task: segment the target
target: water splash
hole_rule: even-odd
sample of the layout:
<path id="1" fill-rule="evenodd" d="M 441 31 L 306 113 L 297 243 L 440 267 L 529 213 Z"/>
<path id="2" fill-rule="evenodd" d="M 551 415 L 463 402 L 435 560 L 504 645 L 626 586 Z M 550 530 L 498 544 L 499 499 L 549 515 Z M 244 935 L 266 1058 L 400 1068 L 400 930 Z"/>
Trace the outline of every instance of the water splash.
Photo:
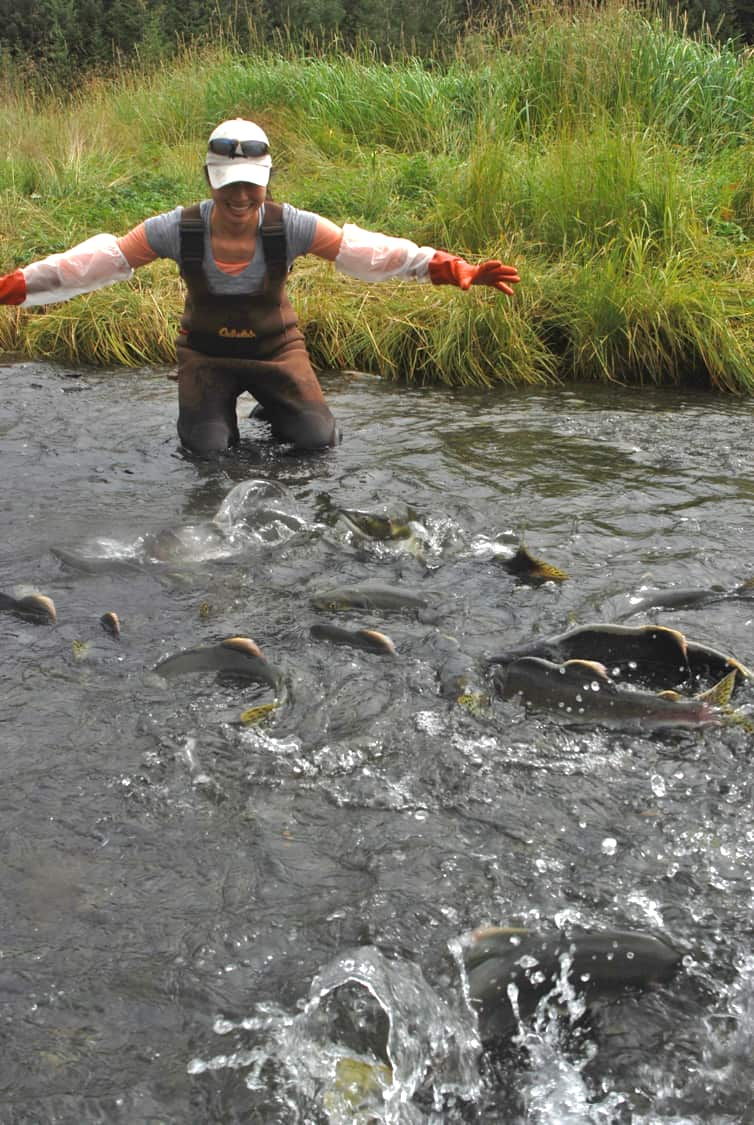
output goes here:
<path id="1" fill-rule="evenodd" d="M 249 1091 L 269 1089 L 269 1065 L 285 1075 L 283 1082 L 296 1105 L 310 1104 L 334 1123 L 375 1122 L 385 1125 L 424 1125 L 447 1120 L 442 1115 L 448 1103 L 475 1103 L 481 1088 L 478 1065 L 480 1047 L 474 1020 L 462 997 L 449 1002 L 433 990 L 414 963 L 389 960 L 375 947 L 362 947 L 343 954 L 326 966 L 312 981 L 309 998 L 296 1016 L 268 1009 L 239 1021 L 217 1020 L 214 1029 L 219 1035 L 254 1032 L 262 1041 L 189 1063 L 188 1072 L 194 1075 L 223 1070 L 246 1070 L 245 1081 Z"/>
<path id="2" fill-rule="evenodd" d="M 752 1053 L 754 1049 L 754 956 L 748 955 L 737 964 L 738 975 L 727 991 L 722 991 L 717 1009 L 702 1021 L 698 1031 L 699 1057 L 695 1066 L 681 1065 L 674 1068 L 665 1060 L 660 1074 L 655 1064 L 643 1067 L 642 1085 L 648 1080 L 656 1091 L 652 1114 L 634 1118 L 636 1125 L 654 1125 L 658 1122 L 674 1125 L 737 1125 L 751 1119 L 751 1091 L 750 1070 Z"/>
<path id="3" fill-rule="evenodd" d="M 584 1039 L 578 1052 L 564 1040 L 569 1028 L 577 1025 L 586 1012 L 586 1001 L 576 991 L 569 978 L 571 961 L 568 955 L 562 955 L 559 976 L 552 990 L 540 1000 L 533 1021 L 522 1024 L 519 1020 L 519 1032 L 515 1042 L 525 1050 L 529 1060 L 529 1067 L 521 1076 L 521 1094 L 527 1125 L 611 1125 L 620 1119 L 620 1111 L 627 1101 L 626 1095 L 614 1090 L 600 1100 L 584 1074 L 584 1070 L 597 1054 L 597 1047 L 590 1039 Z M 517 996 L 511 995 L 511 1003 L 517 1013 Z M 508 994 L 517 992 L 515 985 L 510 985 Z"/>
<path id="4" fill-rule="evenodd" d="M 258 544 L 266 546 L 278 546 L 308 527 L 295 500 L 284 486 L 276 482 L 262 479 L 250 479 L 235 485 L 224 499 L 213 519 L 213 523 L 232 545 Z"/>

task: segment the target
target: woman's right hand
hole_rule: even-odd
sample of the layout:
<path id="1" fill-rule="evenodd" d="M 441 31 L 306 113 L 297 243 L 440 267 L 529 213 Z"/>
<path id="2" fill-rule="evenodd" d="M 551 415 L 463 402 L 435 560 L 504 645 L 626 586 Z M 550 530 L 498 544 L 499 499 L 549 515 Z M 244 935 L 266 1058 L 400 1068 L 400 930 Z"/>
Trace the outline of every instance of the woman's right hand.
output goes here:
<path id="1" fill-rule="evenodd" d="M 0 277 L 0 304 L 13 305 L 18 305 L 22 304 L 26 297 L 26 284 L 24 274 L 22 269 L 18 269 L 13 272 L 4 276 Z"/>

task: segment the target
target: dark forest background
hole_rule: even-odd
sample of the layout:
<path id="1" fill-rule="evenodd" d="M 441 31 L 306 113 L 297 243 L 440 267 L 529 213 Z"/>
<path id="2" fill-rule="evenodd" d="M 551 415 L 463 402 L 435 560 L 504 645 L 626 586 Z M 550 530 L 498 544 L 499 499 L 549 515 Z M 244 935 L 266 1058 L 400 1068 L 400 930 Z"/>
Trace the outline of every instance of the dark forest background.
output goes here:
<path id="1" fill-rule="evenodd" d="M 152 64 L 173 57 L 180 48 L 219 39 L 243 49 L 280 41 L 341 43 L 345 49 L 365 41 L 382 54 L 400 51 L 441 55 L 454 47 L 460 37 L 479 29 L 502 30 L 526 9 L 539 6 L 523 0 L 0 0 L 0 60 L 6 71 L 26 81 L 62 88 L 73 86 L 83 74 L 94 71 L 107 72 L 124 63 Z M 693 34 L 702 32 L 722 40 L 737 39 L 742 43 L 754 43 L 754 0 L 682 0 L 679 4 L 647 3 L 646 9 L 678 21 Z"/>

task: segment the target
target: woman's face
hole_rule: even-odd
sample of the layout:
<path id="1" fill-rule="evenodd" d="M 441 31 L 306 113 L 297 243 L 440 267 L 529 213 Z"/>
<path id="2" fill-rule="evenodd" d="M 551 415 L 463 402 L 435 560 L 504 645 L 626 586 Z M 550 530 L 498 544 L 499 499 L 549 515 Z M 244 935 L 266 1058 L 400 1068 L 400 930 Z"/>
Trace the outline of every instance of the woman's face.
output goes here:
<path id="1" fill-rule="evenodd" d="M 266 196 L 266 187 L 238 181 L 219 189 L 211 188 L 211 195 L 219 216 L 225 225 L 242 230 L 246 228 L 252 221 L 256 221 L 257 213 Z"/>

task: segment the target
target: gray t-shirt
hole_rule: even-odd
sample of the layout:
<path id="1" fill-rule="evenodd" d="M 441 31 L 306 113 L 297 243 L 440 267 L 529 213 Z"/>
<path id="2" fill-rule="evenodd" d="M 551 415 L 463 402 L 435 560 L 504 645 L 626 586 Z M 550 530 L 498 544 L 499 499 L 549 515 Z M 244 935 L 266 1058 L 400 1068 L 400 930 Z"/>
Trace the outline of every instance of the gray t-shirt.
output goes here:
<path id="1" fill-rule="evenodd" d="M 219 269 L 212 255 L 210 232 L 210 217 L 214 202 L 208 199 L 201 202 L 200 211 L 205 230 L 204 255 L 204 268 L 211 292 L 218 294 L 254 293 L 262 290 L 266 267 L 261 237 L 257 239 L 254 256 L 244 270 L 237 274 L 231 275 Z M 286 237 L 287 260 L 290 268 L 296 258 L 307 253 L 311 247 L 315 232 L 318 216 L 314 213 L 296 208 L 284 203 L 281 208 Z M 149 245 L 158 256 L 172 259 L 180 265 L 180 243 L 179 226 L 182 208 L 178 208 L 145 220 L 145 232 Z M 261 216 L 263 220 L 264 209 L 262 205 Z"/>

